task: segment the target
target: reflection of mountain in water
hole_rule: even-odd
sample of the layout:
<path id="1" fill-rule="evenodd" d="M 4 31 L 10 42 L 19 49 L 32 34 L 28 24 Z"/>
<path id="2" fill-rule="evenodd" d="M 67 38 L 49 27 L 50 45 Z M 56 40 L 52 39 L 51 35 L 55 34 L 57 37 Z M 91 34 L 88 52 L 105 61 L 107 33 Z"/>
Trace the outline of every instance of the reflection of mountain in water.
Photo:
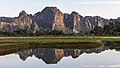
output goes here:
<path id="1" fill-rule="evenodd" d="M 82 54 L 81 50 L 75 49 L 62 49 L 48 48 L 40 48 L 36 49 L 30 50 L 20 52 L 18 53 L 20 57 L 22 60 L 26 60 L 27 58 L 28 57 L 34 55 L 36 58 L 41 59 L 46 63 L 49 64 L 54 64 L 61 60 L 64 56 L 67 57 L 68 56 L 72 56 L 74 58 L 79 57 L 80 54 Z"/>
<path id="2" fill-rule="evenodd" d="M 81 54 L 86 53 L 91 53 L 95 52 L 96 53 L 100 53 L 102 51 L 107 50 L 102 47 L 101 48 L 95 49 L 80 49 L 82 50 L 78 49 L 62 49 L 48 48 L 40 48 L 31 50 L 23 51 L 18 53 L 20 57 L 22 60 L 26 60 L 28 58 L 26 57 L 33 56 L 33 54 L 36 58 L 41 59 L 46 63 L 49 64 L 53 64 L 57 63 L 64 57 L 72 56 L 70 57 L 75 58 L 76 58 L 80 56 Z"/>
<path id="3" fill-rule="evenodd" d="M 46 63 L 49 64 L 55 64 L 59 62 L 63 57 L 66 57 L 71 56 L 72 58 L 76 58 L 80 56 L 81 54 L 85 53 L 89 54 L 90 53 L 101 53 L 103 51 L 110 49 L 114 49 L 118 51 L 119 49 L 120 51 L 120 43 L 119 45 L 120 42 L 105 42 L 103 46 L 99 48 L 93 49 L 63 49 L 49 48 L 43 48 L 33 49 L 25 51 L 20 52 L 18 53 L 20 58 L 23 60 L 26 60 L 27 58 L 27 57 L 31 56 L 32 58 L 33 54 L 36 58 L 41 59 Z"/>

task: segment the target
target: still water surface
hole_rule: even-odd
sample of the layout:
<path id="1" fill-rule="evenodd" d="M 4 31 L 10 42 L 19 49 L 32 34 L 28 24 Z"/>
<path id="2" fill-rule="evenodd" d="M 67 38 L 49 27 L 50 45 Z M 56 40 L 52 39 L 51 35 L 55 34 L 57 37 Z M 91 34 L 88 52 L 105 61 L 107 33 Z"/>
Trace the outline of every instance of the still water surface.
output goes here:
<path id="1" fill-rule="evenodd" d="M 120 50 L 119 52 L 120 48 L 120 44 L 118 42 L 113 44 L 109 42 L 106 43 L 102 46 L 98 48 L 90 49 L 67 49 L 51 48 L 41 48 L 31 49 L 23 51 L 19 51 L 21 52 L 11 54 L 3 55 L 0 56 L 0 68 L 91 68 L 89 67 L 94 68 L 100 68 L 100 67 L 104 68 L 108 68 L 113 67 L 113 68 L 118 67 L 120 67 Z"/>

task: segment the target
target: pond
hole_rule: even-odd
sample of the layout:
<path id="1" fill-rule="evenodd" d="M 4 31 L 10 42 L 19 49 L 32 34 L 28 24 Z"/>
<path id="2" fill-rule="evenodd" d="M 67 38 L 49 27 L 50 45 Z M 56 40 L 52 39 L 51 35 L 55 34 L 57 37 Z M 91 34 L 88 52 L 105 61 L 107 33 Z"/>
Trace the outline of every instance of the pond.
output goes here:
<path id="1" fill-rule="evenodd" d="M 85 68 L 83 67 L 88 68 L 97 68 L 101 67 L 104 68 L 116 67 L 120 67 L 120 60 L 119 62 L 120 54 L 120 42 L 118 41 L 106 41 L 104 42 L 103 42 L 102 46 L 101 46 L 94 48 L 65 48 L 49 47 L 50 48 L 44 47 L 46 48 L 39 47 L 31 48 L 27 48 L 23 50 L 17 50 L 9 52 L 7 52 L 5 51 L 10 49 L 6 49 L 2 51 L 0 51 L 0 68 Z M 85 45 L 89 45 L 91 43 L 89 43 Z"/>

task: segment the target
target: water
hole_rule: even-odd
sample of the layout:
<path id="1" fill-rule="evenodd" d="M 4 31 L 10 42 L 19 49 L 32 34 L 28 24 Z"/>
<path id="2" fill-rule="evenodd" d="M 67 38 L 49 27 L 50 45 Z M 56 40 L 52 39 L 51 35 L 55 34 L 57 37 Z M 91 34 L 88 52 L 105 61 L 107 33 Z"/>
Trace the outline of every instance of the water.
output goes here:
<path id="1" fill-rule="evenodd" d="M 0 58 L 0 68 L 101 68 L 99 67 L 105 68 L 116 67 L 120 67 L 120 60 L 119 62 L 120 54 L 120 44 L 119 44 L 120 42 L 105 42 L 103 46 L 97 48 L 87 49 L 83 49 L 77 48 L 79 49 L 74 48 L 76 49 L 72 49 L 66 48 L 68 49 L 51 48 L 41 48 L 31 49 L 20 51 L 16 53 L 1 55 Z"/>

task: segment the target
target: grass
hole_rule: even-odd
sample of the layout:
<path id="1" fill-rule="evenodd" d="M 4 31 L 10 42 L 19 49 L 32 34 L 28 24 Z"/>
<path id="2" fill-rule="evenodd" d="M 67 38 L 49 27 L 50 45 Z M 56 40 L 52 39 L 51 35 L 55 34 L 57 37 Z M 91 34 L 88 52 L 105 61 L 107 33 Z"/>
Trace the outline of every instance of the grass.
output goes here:
<path id="1" fill-rule="evenodd" d="M 50 40 L 47 39 L 43 40 L 4 40 L 0 41 L 0 42 L 5 43 L 66 43 L 70 42 L 68 43 L 73 42 L 77 42 L 75 43 L 80 42 L 97 42 L 94 40 L 95 41 L 91 40 L 73 40 L 75 39 L 71 40 L 73 39 L 67 40 Z"/>
<path id="2" fill-rule="evenodd" d="M 68 43 L 66 44 L 71 43 L 82 43 L 86 42 L 84 43 L 93 42 L 102 43 L 102 41 L 120 41 L 120 36 L 40 36 L 38 37 L 0 37 L 0 46 L 11 45 L 25 44 L 34 43 L 44 44 L 57 43 Z"/>
<path id="3" fill-rule="evenodd" d="M 0 43 L 39 43 L 37 42 L 42 43 L 61 43 L 76 42 L 98 42 L 108 40 L 116 40 L 120 41 L 120 36 L 41 36 L 39 37 L 0 37 Z"/>
<path id="4" fill-rule="evenodd" d="M 120 36 L 96 36 L 95 38 L 100 40 L 103 41 L 120 41 Z"/>

